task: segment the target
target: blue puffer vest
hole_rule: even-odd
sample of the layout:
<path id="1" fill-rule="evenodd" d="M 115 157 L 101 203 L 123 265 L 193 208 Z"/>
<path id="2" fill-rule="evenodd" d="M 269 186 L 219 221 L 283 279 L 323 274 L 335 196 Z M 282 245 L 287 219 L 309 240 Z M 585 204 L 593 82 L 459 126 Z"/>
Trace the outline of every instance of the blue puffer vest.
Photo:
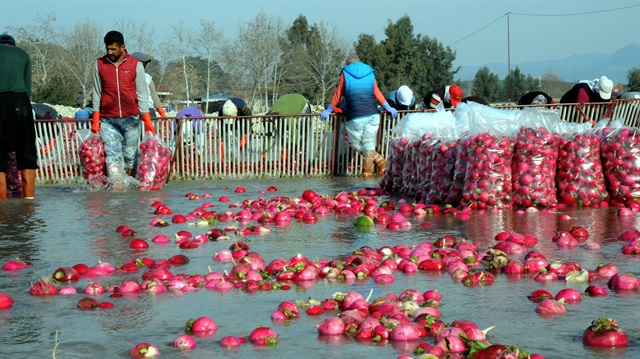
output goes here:
<path id="1" fill-rule="evenodd" d="M 347 114 L 348 119 L 369 115 L 377 113 L 377 102 L 374 96 L 374 90 L 375 78 L 373 68 L 361 62 L 356 62 L 342 68 L 345 76 L 345 83 L 344 96 L 346 100 L 348 113 Z"/>

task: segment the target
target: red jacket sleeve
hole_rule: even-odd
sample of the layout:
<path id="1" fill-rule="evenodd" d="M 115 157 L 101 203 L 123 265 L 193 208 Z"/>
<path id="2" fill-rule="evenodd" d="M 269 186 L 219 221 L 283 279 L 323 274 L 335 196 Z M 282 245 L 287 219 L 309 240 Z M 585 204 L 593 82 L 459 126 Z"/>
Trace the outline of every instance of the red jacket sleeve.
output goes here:
<path id="1" fill-rule="evenodd" d="M 332 97 L 330 104 L 332 106 L 336 109 L 340 101 L 343 96 L 344 86 L 345 82 L 344 75 L 345 74 L 341 73 L 339 79 L 339 81 Z"/>
<path id="2" fill-rule="evenodd" d="M 381 92 L 377 84 L 377 79 L 374 83 L 374 96 L 381 106 L 382 105 L 387 101 L 385 97 Z"/>
<path id="3" fill-rule="evenodd" d="M 589 103 L 589 97 L 585 89 L 584 88 L 580 88 L 578 91 L 576 101 L 576 103 Z"/>

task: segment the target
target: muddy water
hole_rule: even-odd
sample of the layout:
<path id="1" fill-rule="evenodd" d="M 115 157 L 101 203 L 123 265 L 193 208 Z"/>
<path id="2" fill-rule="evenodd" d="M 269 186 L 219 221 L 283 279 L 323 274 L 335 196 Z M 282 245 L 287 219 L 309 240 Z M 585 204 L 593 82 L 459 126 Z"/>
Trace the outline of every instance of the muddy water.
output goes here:
<path id="1" fill-rule="evenodd" d="M 0 311 L 0 358 L 50 358 L 55 349 L 56 358 L 126 358 L 135 343 L 146 341 L 155 344 L 165 358 L 255 357 L 278 358 L 376 357 L 391 358 L 410 353 L 411 345 L 389 343 L 385 345 L 357 342 L 348 337 L 318 337 L 314 326 L 328 316 L 312 317 L 302 314 L 299 319 L 283 324 L 272 323 L 269 316 L 282 300 L 323 299 L 338 291 L 359 291 L 374 298 L 389 293 L 399 294 L 408 287 L 420 290 L 437 289 L 443 295 L 442 318 L 446 323 L 460 318 L 475 321 L 481 327 L 496 326 L 488 335 L 490 342 L 516 345 L 549 358 L 633 358 L 640 350 L 640 297 L 638 293 L 615 293 L 603 298 L 585 297 L 581 303 L 567 306 L 567 315 L 545 319 L 534 313 L 535 305 L 525 298 L 533 289 L 544 288 L 554 294 L 568 286 L 583 291 L 588 284 L 567 284 L 561 281 L 541 285 L 526 276 L 497 275 L 494 286 L 468 288 L 456 283 L 445 273 L 394 274 L 394 284 L 378 286 L 370 280 L 347 283 L 320 281 L 294 287 L 290 290 L 250 293 L 235 289 L 224 294 L 203 289 L 190 293 L 154 296 L 143 294 L 114 298 L 103 295 L 97 301 L 110 301 L 116 305 L 111 310 L 78 311 L 75 304 L 85 295 L 33 297 L 28 294 L 30 284 L 53 273 L 56 268 L 81 263 L 91 265 L 101 260 L 116 265 L 136 257 L 166 258 L 182 252 L 192 260 L 187 265 L 170 269 L 175 273 L 199 273 L 230 270 L 232 265 L 213 262 L 212 256 L 218 250 L 227 248 L 233 240 L 244 240 L 268 262 L 277 257 L 288 258 L 300 252 L 311 259 L 342 259 L 361 246 L 379 247 L 401 243 L 415 244 L 449 234 L 475 241 L 483 248 L 493 243 L 494 234 L 507 229 L 535 235 L 542 241 L 535 247 L 551 260 L 574 261 L 586 269 L 593 269 L 600 263 L 612 262 L 622 271 L 640 275 L 640 258 L 621 255 L 622 244 L 615 238 L 626 229 L 640 228 L 637 218 L 617 217 L 614 209 L 591 209 L 567 211 L 573 219 L 562 221 L 558 215 L 522 214 L 506 211 L 497 214 L 475 215 L 465 221 L 445 216 L 412 218 L 413 228 L 407 232 L 390 232 L 379 228 L 367 233 L 353 231 L 352 218 L 330 214 L 312 225 L 294 222 L 287 228 L 274 227 L 269 235 L 235 238 L 226 242 L 210 242 L 197 249 L 182 250 L 173 245 L 160 246 L 149 242 L 157 233 L 172 236 L 180 229 L 202 234 L 206 229 L 180 224 L 162 228 L 151 227 L 148 222 L 155 217 L 151 203 L 159 199 L 176 213 L 187 213 L 206 201 L 211 202 L 216 210 L 225 210 L 229 206 L 216 200 L 222 195 L 230 196 L 232 202 L 260 196 L 259 191 L 275 184 L 279 191 L 264 196 L 298 196 L 307 188 L 329 195 L 375 185 L 374 180 L 340 178 L 197 182 L 172 182 L 159 192 L 92 192 L 68 186 L 39 186 L 34 201 L 12 199 L 0 204 L 0 259 L 2 263 L 16 257 L 34 262 L 34 266 L 19 272 L 0 272 L 0 291 L 11 294 L 15 301 L 13 308 Z M 594 350 L 581 345 L 582 331 L 598 317 L 612 317 L 628 332 L 630 347 L 622 350 Z M 205 315 L 213 318 L 220 328 L 214 337 L 198 338 L 197 350 L 183 353 L 171 346 L 173 339 L 183 332 L 186 319 Z M 219 347 L 219 339 L 226 335 L 246 336 L 259 324 L 275 328 L 280 340 L 278 347 L 259 348 L 247 343 L 233 352 Z M 549 240 L 556 231 L 567 229 L 574 225 L 585 226 L 602 248 L 593 252 L 581 249 L 560 250 Z M 120 224 L 128 224 L 150 243 L 150 249 L 137 254 L 128 249 L 128 241 L 114 231 Z M 105 285 L 140 278 L 140 273 L 107 277 L 93 280 Z M 183 196 L 188 192 L 212 194 L 212 198 L 193 202 Z M 81 292 L 90 280 L 82 280 L 72 285 Z M 242 195 L 234 193 L 235 186 L 244 186 L 248 191 Z M 418 226 L 423 221 L 433 222 L 431 227 Z"/>

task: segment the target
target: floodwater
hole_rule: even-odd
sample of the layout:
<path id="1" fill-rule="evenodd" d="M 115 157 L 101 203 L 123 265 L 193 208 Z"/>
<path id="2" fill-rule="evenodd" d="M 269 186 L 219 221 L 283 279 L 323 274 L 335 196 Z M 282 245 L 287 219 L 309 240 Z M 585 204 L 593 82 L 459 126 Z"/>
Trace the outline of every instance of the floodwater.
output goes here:
<path id="1" fill-rule="evenodd" d="M 481 328 L 496 326 L 488 335 L 489 342 L 517 346 L 549 358 L 636 358 L 640 349 L 640 294 L 609 291 L 608 297 L 594 298 L 585 296 L 580 303 L 568 305 L 564 316 L 543 319 L 534 312 L 536 304 L 526 298 L 535 289 L 544 288 L 553 294 L 568 286 L 584 291 L 588 284 L 558 281 L 540 285 L 527 276 L 497 275 L 494 285 L 470 288 L 454 282 L 446 272 L 408 275 L 396 272 L 394 283 L 380 286 L 369 280 L 350 283 L 320 281 L 291 286 L 291 290 L 248 293 L 239 289 L 223 293 L 202 289 L 189 293 L 171 293 L 155 296 L 142 293 L 114 299 L 105 294 L 96 299 L 114 303 L 114 309 L 87 311 L 76 310 L 76 303 L 86 295 L 35 297 L 28 295 L 30 285 L 43 277 L 49 277 L 58 267 L 84 263 L 90 266 L 101 260 L 116 265 L 134 258 L 165 258 L 184 253 L 191 261 L 185 266 L 171 268 L 172 273 L 205 274 L 209 271 L 231 270 L 232 264 L 213 262 L 212 255 L 237 240 L 245 241 L 268 262 L 279 257 L 287 259 L 299 253 L 312 259 L 341 260 L 361 246 L 378 247 L 403 243 L 413 245 L 449 234 L 477 242 L 485 250 L 499 231 L 512 230 L 535 235 L 541 240 L 535 249 L 544 253 L 549 260 L 575 261 L 585 269 L 595 269 L 598 264 L 612 262 L 621 271 L 640 276 L 640 258 L 621 254 L 622 243 L 615 238 L 625 230 L 640 228 L 637 217 L 617 217 L 613 208 L 566 211 L 573 219 L 561 221 L 556 214 L 544 216 L 539 213 L 516 214 L 513 210 L 482 215 L 474 214 L 468 221 L 448 216 L 412 218 L 413 228 L 405 232 L 392 232 L 376 226 L 371 232 L 354 231 L 351 217 L 328 214 L 312 225 L 294 221 L 289 227 L 274 227 L 272 232 L 263 236 L 233 237 L 227 241 L 207 243 L 196 249 L 184 250 L 172 244 L 162 246 L 150 242 L 156 234 L 172 236 L 179 230 L 188 230 L 195 234 L 204 233 L 207 228 L 176 223 L 164 228 L 151 227 L 154 200 L 161 201 L 176 213 L 187 214 L 207 200 L 219 211 L 227 210 L 229 203 L 217 202 L 221 195 L 229 196 L 232 203 L 261 196 L 300 196 L 306 188 L 321 194 L 330 195 L 376 185 L 376 181 L 353 178 L 328 179 L 286 179 L 191 182 L 171 182 L 160 192 L 93 192 L 71 186 L 38 186 L 34 201 L 12 198 L 0 204 L 0 259 L 2 263 L 17 257 L 35 264 L 19 272 L 0 271 L 0 291 L 10 294 L 16 302 L 12 308 L 0 311 L 0 358 L 96 358 L 127 358 L 135 343 L 148 342 L 158 346 L 162 358 L 246 358 L 250 357 L 283 358 L 373 357 L 392 358 L 411 353 L 412 345 L 397 343 L 378 344 L 359 342 L 347 337 L 319 337 L 314 326 L 333 313 L 311 318 L 302 312 L 300 318 L 281 324 L 271 323 L 270 316 L 280 302 L 287 300 L 325 299 L 336 292 L 358 291 L 375 299 L 388 293 L 398 294 L 409 288 L 420 290 L 436 289 L 442 294 L 441 319 L 447 323 L 460 319 L 475 321 Z M 598 350 L 583 346 L 581 339 L 584 330 L 598 317 L 612 317 L 627 332 L 630 342 L 629 348 Z M 197 349 L 183 353 L 172 345 L 173 340 L 184 331 L 186 320 L 201 316 L 210 316 L 220 326 L 215 336 L 197 339 Z M 258 325 L 272 327 L 279 335 L 278 347 L 257 347 L 247 343 L 234 350 L 223 349 L 218 342 L 224 335 L 247 336 Z M 600 250 L 573 249 L 559 250 L 550 240 L 556 231 L 567 230 L 574 225 L 584 226 L 590 231 L 591 239 L 603 245 Z M 151 244 L 145 252 L 135 252 L 128 248 L 129 240 L 114 231 L 122 223 L 130 226 Z M 94 278 L 97 283 L 108 285 L 140 279 L 140 273 Z M 212 198 L 191 201 L 184 195 L 189 192 L 199 194 L 210 193 Z M 90 280 L 83 279 L 72 284 L 81 294 Z M 272 185 L 278 188 L 277 192 L 258 193 Z M 236 186 L 245 186 L 247 193 L 234 193 Z M 418 226 L 423 221 L 433 222 L 431 227 Z"/>

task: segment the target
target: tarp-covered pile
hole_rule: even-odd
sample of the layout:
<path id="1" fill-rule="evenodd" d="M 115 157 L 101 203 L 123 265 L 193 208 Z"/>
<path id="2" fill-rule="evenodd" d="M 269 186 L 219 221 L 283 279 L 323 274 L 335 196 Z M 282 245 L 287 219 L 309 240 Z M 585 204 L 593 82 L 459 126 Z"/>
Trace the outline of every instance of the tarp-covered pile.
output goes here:
<path id="1" fill-rule="evenodd" d="M 598 206 L 605 202 L 615 204 L 640 200 L 640 136 L 635 128 L 624 127 L 620 121 L 603 120 L 594 127 L 589 124 L 578 124 L 562 121 L 557 110 L 530 108 L 522 110 L 501 110 L 471 102 L 459 104 L 454 114 L 443 110 L 430 113 L 412 113 L 405 116 L 393 130 L 397 136 L 391 142 L 387 169 L 379 184 L 388 193 L 406 196 L 425 203 L 475 209 L 523 207 L 590 206 Z"/>

